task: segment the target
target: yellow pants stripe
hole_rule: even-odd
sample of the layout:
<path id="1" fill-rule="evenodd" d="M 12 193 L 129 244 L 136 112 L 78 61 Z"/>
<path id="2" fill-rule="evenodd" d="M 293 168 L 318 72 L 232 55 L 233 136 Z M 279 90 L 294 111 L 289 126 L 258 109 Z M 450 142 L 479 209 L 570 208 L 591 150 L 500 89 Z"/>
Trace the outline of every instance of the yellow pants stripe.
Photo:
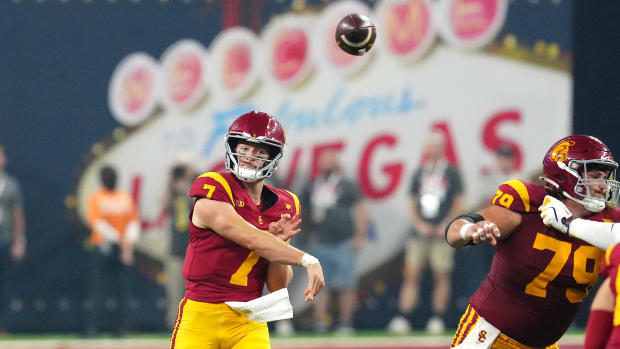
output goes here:
<path id="1" fill-rule="evenodd" d="M 466 311 L 459 321 L 459 326 L 452 343 L 452 347 L 453 347 L 461 343 L 464 339 L 473 326 L 477 321 L 479 317 L 474 308 L 468 305 Z"/>
<path id="2" fill-rule="evenodd" d="M 175 347 L 176 337 L 178 332 L 179 326 L 180 325 L 184 307 L 187 302 L 187 298 L 183 298 L 179 304 L 179 308 L 177 317 L 174 325 L 170 343 L 170 349 L 174 349 Z"/>
<path id="3" fill-rule="evenodd" d="M 454 347 L 462 343 L 472 330 L 481 317 L 471 305 L 468 305 L 464 313 L 459 322 L 451 347 Z M 513 339 L 502 333 L 494 340 L 491 349 L 533 349 L 535 348 L 523 344 Z M 547 349 L 560 349 L 556 343 L 544 348 Z"/>

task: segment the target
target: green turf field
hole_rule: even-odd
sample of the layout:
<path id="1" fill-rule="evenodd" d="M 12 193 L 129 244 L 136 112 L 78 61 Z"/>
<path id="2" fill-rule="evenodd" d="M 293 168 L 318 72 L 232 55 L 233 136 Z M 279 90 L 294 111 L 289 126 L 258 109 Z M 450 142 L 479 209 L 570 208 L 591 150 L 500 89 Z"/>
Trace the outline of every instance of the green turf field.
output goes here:
<path id="1" fill-rule="evenodd" d="M 279 349 L 416 349 L 447 348 L 452 340 L 451 332 L 438 336 L 431 336 L 419 331 L 408 335 L 394 335 L 381 331 L 362 331 L 353 336 L 346 337 L 333 335 L 316 335 L 312 333 L 302 333 L 287 337 L 272 336 L 272 349 Z M 121 339 L 105 335 L 95 339 L 86 339 L 74 334 L 23 334 L 7 335 L 0 337 L 0 348 L 15 349 L 105 349 L 109 348 L 132 349 L 163 349 L 168 348 L 169 333 L 145 333 L 143 334 L 133 334 Z M 583 331 L 571 331 L 563 337 L 560 343 L 562 349 L 578 349 L 582 347 L 583 339 Z"/>

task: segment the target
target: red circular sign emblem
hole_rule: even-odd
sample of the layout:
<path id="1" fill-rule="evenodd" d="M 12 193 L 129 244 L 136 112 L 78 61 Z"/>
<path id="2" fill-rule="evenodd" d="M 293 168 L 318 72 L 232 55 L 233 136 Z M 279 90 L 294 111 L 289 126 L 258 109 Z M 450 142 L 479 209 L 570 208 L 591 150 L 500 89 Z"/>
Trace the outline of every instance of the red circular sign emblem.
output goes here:
<path id="1" fill-rule="evenodd" d="M 224 87 L 228 90 L 234 90 L 240 87 L 249 72 L 251 65 L 251 54 L 249 46 L 243 44 L 239 44 L 229 48 L 224 55 L 227 58 L 223 61 L 222 80 Z"/>
<path id="2" fill-rule="evenodd" d="M 158 67 L 154 59 L 147 54 L 138 52 L 140 53 L 133 53 L 121 60 L 112 75 L 108 92 L 108 102 L 113 116 L 122 124 L 126 126 L 134 126 L 142 122 L 154 111 L 159 97 L 159 72 Z"/>
<path id="3" fill-rule="evenodd" d="M 295 77 L 301 70 L 307 59 L 309 41 L 304 31 L 297 29 L 284 30 L 276 36 L 272 56 L 272 70 L 276 78 L 283 81 L 289 80 Z"/>

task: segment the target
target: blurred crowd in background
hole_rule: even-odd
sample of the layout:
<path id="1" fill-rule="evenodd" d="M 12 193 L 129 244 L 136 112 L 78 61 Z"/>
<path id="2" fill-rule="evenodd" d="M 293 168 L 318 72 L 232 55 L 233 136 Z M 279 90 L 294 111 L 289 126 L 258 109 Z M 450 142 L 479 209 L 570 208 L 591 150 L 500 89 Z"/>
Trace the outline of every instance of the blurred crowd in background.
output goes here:
<path id="1" fill-rule="evenodd" d="M 411 221 L 402 255 L 390 263 L 389 268 L 403 271 L 396 284 L 388 285 L 393 293 L 384 295 L 384 302 L 393 305 L 386 309 L 376 309 L 383 317 L 394 316 L 384 327 L 392 333 L 405 334 L 418 329 L 434 334 L 444 333 L 447 323 L 453 327 L 455 319 L 447 318 L 448 308 L 460 306 L 452 300 L 454 295 L 463 297 L 468 293 L 455 290 L 452 281 L 456 251 L 445 242 L 444 227 L 452 218 L 464 211 L 462 198 L 463 186 L 458 169 L 451 164 L 445 155 L 445 141 L 442 132 L 434 132 L 429 135 L 422 152 L 423 159 L 410 182 L 408 214 Z M 276 334 L 291 335 L 300 330 L 321 333 L 334 332 L 345 336 L 356 333 L 356 311 L 367 301 L 369 290 L 360 290 L 356 254 L 368 241 L 371 227 L 368 204 L 356 183 L 344 175 L 336 151 L 327 150 L 320 155 L 316 176 L 304 185 L 300 198 L 304 216 L 303 233 L 295 238 L 293 244 L 310 251 L 321 260 L 327 280 L 327 287 L 314 303 L 312 310 L 292 320 L 282 320 L 275 323 Z M 120 337 L 137 329 L 132 327 L 128 313 L 137 308 L 134 300 L 139 296 L 132 284 L 137 281 L 130 270 L 134 267 L 134 246 L 140 235 L 138 210 L 129 193 L 117 188 L 117 172 L 113 167 L 105 166 L 99 170 L 100 188 L 89 199 L 89 224 L 93 229 L 88 246 L 89 280 L 83 334 L 88 337 L 98 337 L 105 329 Z M 165 309 L 161 309 L 161 329 L 170 329 L 176 320 L 178 305 L 184 294 L 184 281 L 181 272 L 186 247 L 189 241 L 188 217 L 193 205 L 189 190 L 194 179 L 199 174 L 188 159 L 180 157 L 170 170 L 164 199 L 166 232 L 168 239 L 161 277 L 166 294 Z M 0 223 L 3 245 L 2 288 L 10 287 L 9 268 L 25 257 L 26 235 L 21 189 L 17 179 L 5 171 L 6 157 L 4 148 L 0 147 Z M 493 160 L 479 178 L 489 189 L 489 194 L 504 181 L 518 177 L 512 149 L 507 146 L 499 146 Z M 478 275 L 470 280 L 472 285 L 477 284 L 488 270 L 493 253 L 491 246 L 481 246 L 477 251 L 463 256 L 466 265 L 477 265 Z M 432 278 L 432 286 L 421 289 L 422 280 L 427 270 Z M 297 269 L 296 280 L 303 282 L 303 273 Z M 420 299 L 428 305 L 416 312 Z M 0 328 L 4 333 L 9 330 L 5 319 Z M 5 296 L 2 301 L 7 309 L 8 303 Z"/>

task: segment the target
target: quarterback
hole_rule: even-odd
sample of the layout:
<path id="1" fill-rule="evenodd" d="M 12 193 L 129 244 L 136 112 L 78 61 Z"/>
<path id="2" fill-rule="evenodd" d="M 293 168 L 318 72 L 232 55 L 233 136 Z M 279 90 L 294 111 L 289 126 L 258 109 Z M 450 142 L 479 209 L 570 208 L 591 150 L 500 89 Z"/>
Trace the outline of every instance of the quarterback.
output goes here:
<path id="1" fill-rule="evenodd" d="M 446 239 L 454 248 L 488 241 L 497 248 L 489 274 L 471 298 L 455 334 L 452 347 L 463 348 L 556 348 L 558 341 L 573 321 L 579 307 L 589 288 L 597 281 L 604 251 L 597 247 L 545 224 L 538 211 L 548 195 L 563 201 L 572 217 L 599 222 L 616 222 L 620 217 L 620 212 L 608 206 L 617 202 L 619 185 L 615 178 L 615 172 L 618 165 L 614 160 L 608 147 L 595 137 L 576 135 L 561 139 L 550 147 L 543 160 L 543 186 L 514 179 L 501 184 L 492 200 L 491 206 L 474 213 L 457 217 L 446 227 Z"/>
<path id="2" fill-rule="evenodd" d="M 285 144 L 285 134 L 281 125 L 274 117 L 266 113 L 252 111 L 238 117 L 228 129 L 225 140 L 227 172 L 207 172 L 195 179 L 189 194 L 196 201 L 189 217 L 190 242 L 187 249 L 183 267 L 186 290 L 185 296 L 180 303 L 178 315 L 171 337 L 170 348 L 265 349 L 270 347 L 267 321 L 293 317 L 286 287 L 292 276 L 291 264 L 307 268 L 308 282 L 305 292 L 306 302 L 311 301 L 324 285 L 324 276 L 318 259 L 289 245 L 290 238 L 299 232 L 300 216 L 299 200 L 295 194 L 263 184 L 264 179 L 272 175 L 282 157 Z M 271 293 L 261 297 L 265 284 Z"/>

